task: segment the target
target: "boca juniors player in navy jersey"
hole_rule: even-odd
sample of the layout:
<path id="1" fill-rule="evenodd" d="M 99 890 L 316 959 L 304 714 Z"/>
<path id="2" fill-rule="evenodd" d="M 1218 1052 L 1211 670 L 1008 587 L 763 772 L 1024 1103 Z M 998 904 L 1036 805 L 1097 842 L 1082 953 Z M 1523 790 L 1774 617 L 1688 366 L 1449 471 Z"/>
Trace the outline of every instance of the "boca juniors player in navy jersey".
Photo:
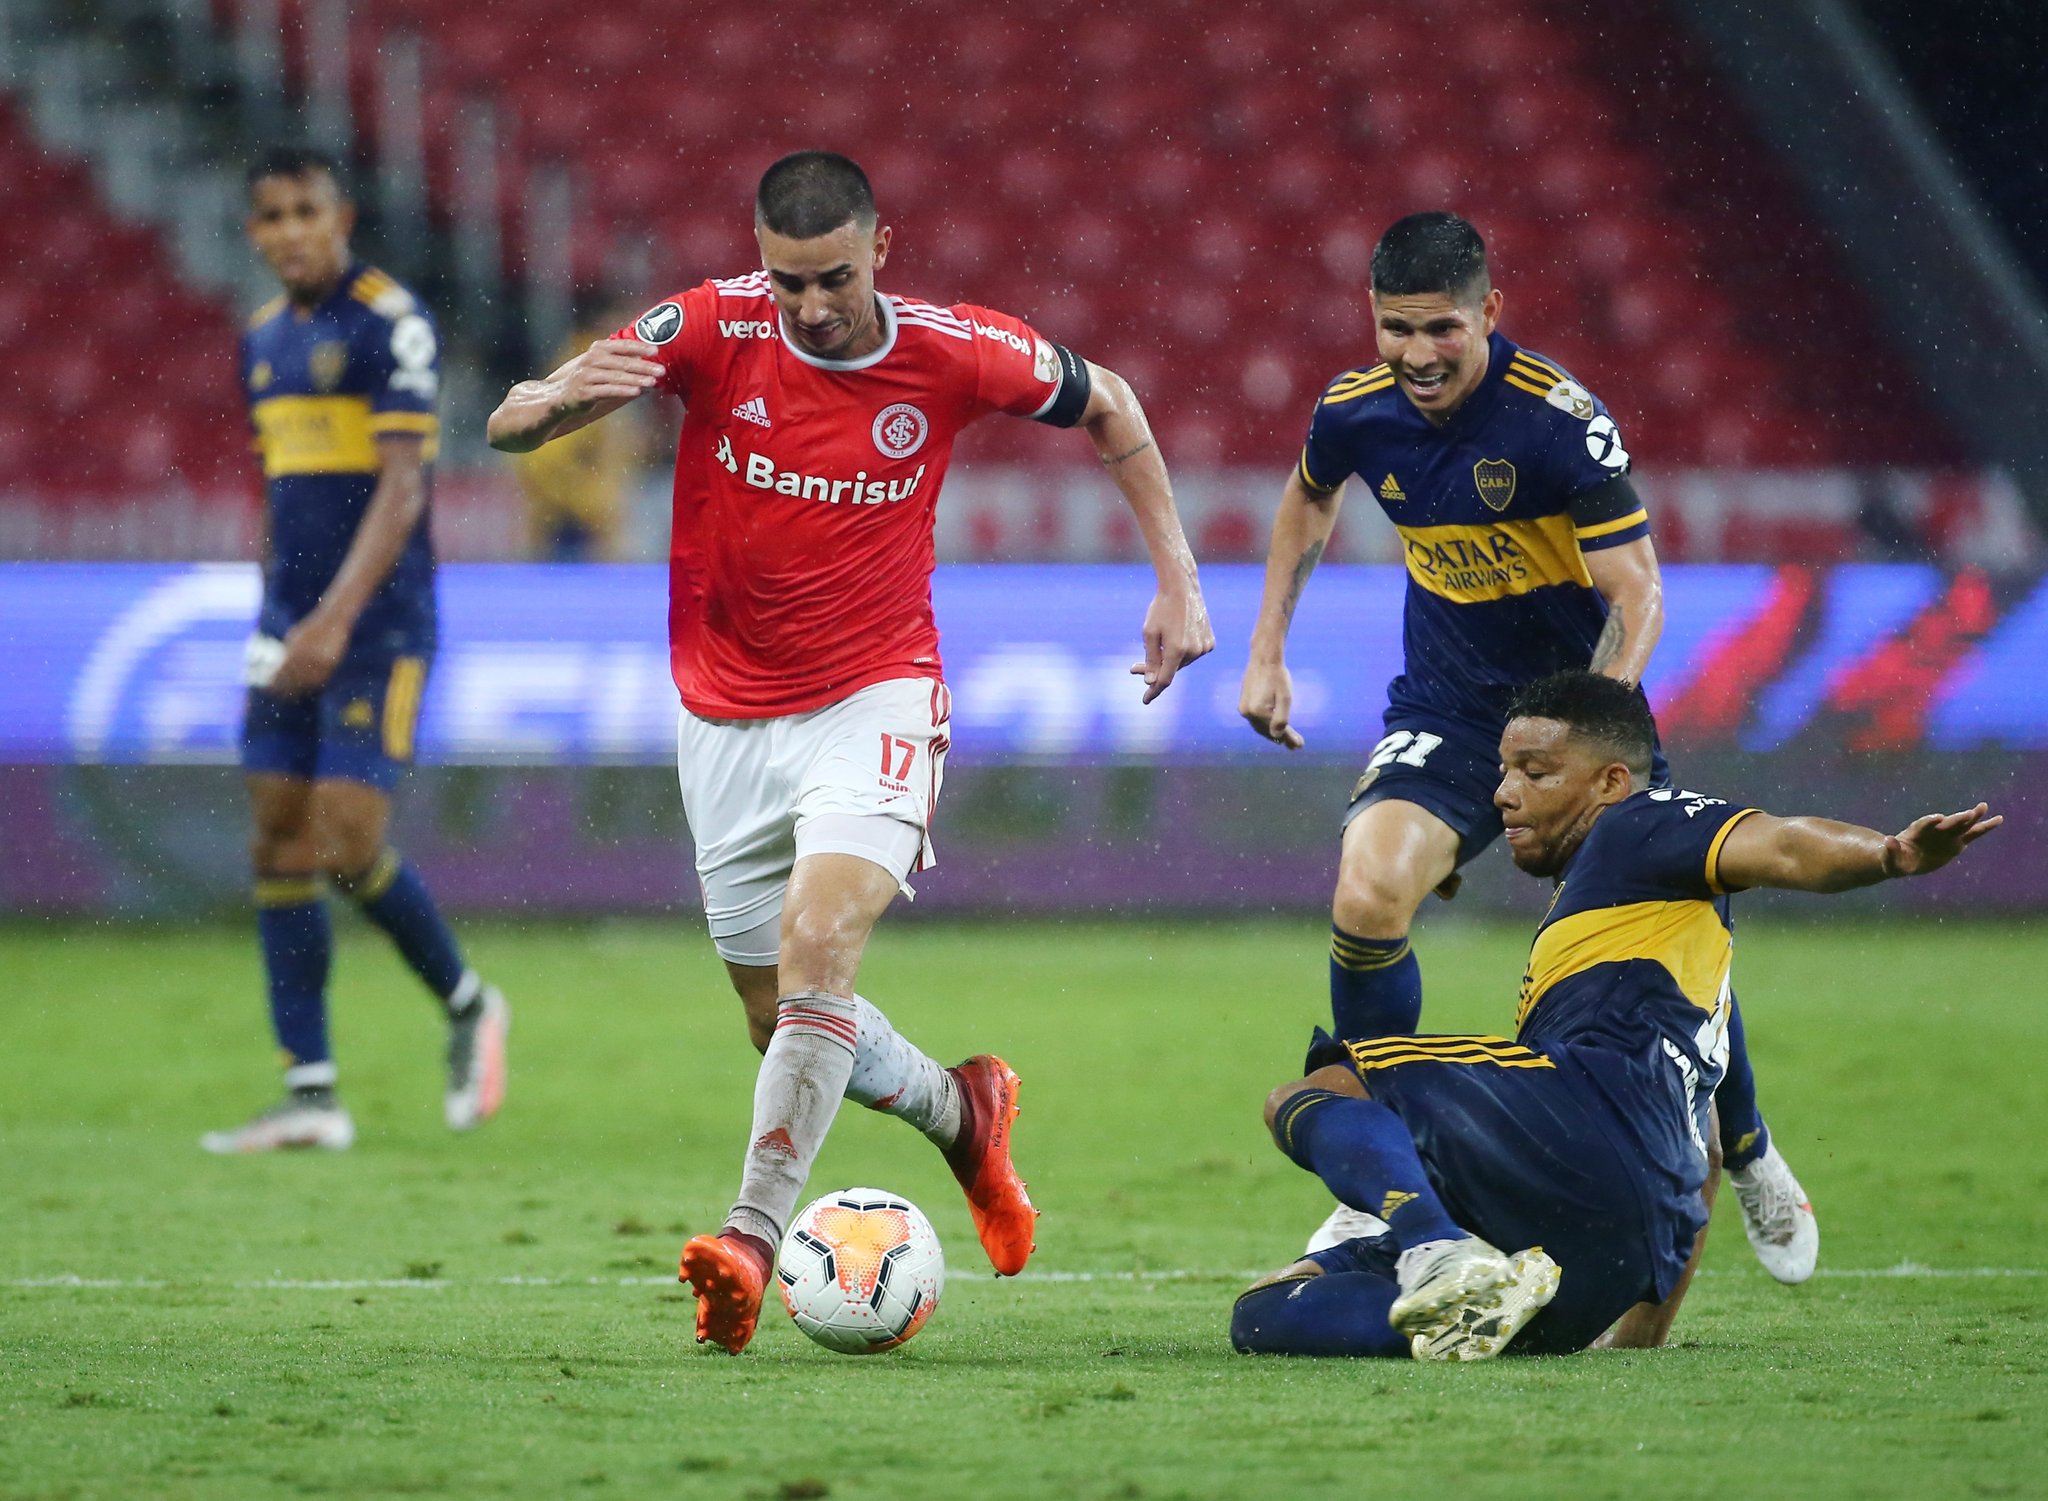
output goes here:
<path id="1" fill-rule="evenodd" d="M 1782 817 L 1650 781 L 1655 729 L 1640 691 L 1601 674 L 1574 670 L 1525 686 L 1507 713 L 1495 799 L 1517 867 L 1558 881 L 1522 978 L 1516 1037 L 1396 1035 L 1336 1042 L 1318 1030 L 1305 1077 L 1273 1092 L 1265 1116 L 1278 1146 L 1346 1203 L 1384 1218 L 1384 1232 L 1314 1252 L 1246 1292 L 1233 1312 L 1232 1341 L 1245 1352 L 1467 1360 L 1498 1355 L 1511 1341 L 1530 1354 L 1578 1351 L 1614 1330 L 1613 1345 L 1656 1346 L 1669 1330 L 1707 1214 L 1709 1103 L 1726 1058 L 1733 942 L 1729 894 L 1760 886 L 1829 894 L 1938 869 L 2002 822 L 1985 807 L 1919 818 L 1896 836 L 1819 817 Z"/>
<path id="2" fill-rule="evenodd" d="M 413 754 L 414 730 L 435 638 L 434 566 L 426 512 L 438 434 L 438 338 L 429 316 L 405 288 L 349 254 L 354 209 L 342 192 L 336 163 L 316 152 L 279 147 L 250 168 L 248 237 L 285 290 L 253 316 L 242 344 L 241 373 L 267 487 L 267 540 L 261 613 L 250 646 L 242 759 L 254 817 L 252 855 L 258 923 L 275 1035 L 285 1057 L 286 1098 L 242 1127 L 209 1134 L 201 1144 L 220 1154 L 353 1144 L 354 1124 L 338 1097 L 325 1017 L 332 942 L 321 883 L 330 880 L 392 943 L 445 1009 L 448 1021 L 446 1123 L 465 1131 L 495 1113 L 502 1098 L 507 1005 L 467 964 L 417 871 L 385 843 L 392 787 Z"/>
<path id="3" fill-rule="evenodd" d="M 1269 550 L 1265 588 L 1239 709 L 1262 736 L 1299 749 L 1283 647 L 1296 605 L 1333 529 L 1350 475 L 1369 486 L 1399 533 L 1409 578 L 1404 615 L 1404 673 L 1389 685 L 1385 731 L 1354 788 L 1344 822 L 1329 971 L 1334 1029 L 1345 1040 L 1414 1032 L 1421 1010 L 1421 977 L 1409 930 L 1426 894 L 1454 894 L 1460 868 L 1502 832 L 1492 796 L 1507 702 L 1519 686 L 1559 669 L 1584 668 L 1639 684 L 1662 627 L 1661 582 L 1646 509 L 1629 480 L 1630 457 L 1604 404 L 1556 363 L 1510 342 L 1498 329 L 1504 294 L 1492 285 L 1483 242 L 1471 224 L 1445 212 L 1404 217 L 1383 235 L 1371 258 L 1371 302 L 1382 364 L 1341 374 L 1318 400 L 1303 454 L 1282 495 Z M 1760 1117 L 1738 1010 L 1732 1018 L 1732 1062 L 1717 1102 L 1720 1138 L 1753 1248 L 1779 1281 L 1800 1282 L 1813 1273 L 1819 1237 L 1811 1206 Z M 1311 1250 L 1373 1228 L 1341 1207 L 1310 1243 Z M 1659 754 L 1651 774 L 1661 785 L 1669 776 Z"/>

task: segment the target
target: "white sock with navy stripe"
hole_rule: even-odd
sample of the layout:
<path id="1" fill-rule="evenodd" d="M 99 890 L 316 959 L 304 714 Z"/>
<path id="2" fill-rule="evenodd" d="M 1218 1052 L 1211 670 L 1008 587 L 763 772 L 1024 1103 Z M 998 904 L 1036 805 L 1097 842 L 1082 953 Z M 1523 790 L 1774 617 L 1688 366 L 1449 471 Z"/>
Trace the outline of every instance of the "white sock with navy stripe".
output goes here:
<path id="1" fill-rule="evenodd" d="M 750 1141 L 744 1160 L 740 1191 L 726 1224 L 777 1246 L 848 1086 L 858 1043 L 857 1003 L 853 999 L 812 990 L 779 998 L 778 1021 L 757 1076 Z"/>

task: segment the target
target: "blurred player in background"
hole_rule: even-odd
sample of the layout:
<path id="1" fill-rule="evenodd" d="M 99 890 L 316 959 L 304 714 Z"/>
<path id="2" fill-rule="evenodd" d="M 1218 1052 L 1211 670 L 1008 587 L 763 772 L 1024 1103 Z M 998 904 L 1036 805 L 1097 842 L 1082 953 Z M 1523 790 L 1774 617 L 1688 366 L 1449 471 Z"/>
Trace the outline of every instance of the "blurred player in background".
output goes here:
<path id="1" fill-rule="evenodd" d="M 1496 330 L 1504 296 L 1491 282 L 1483 241 L 1470 223 L 1444 212 L 1402 218 L 1383 235 L 1371 258 L 1371 302 L 1382 364 L 1341 374 L 1318 400 L 1303 455 L 1283 492 L 1269 549 L 1265 587 L 1239 708 L 1261 735 L 1293 749 L 1305 743 L 1290 721 L 1292 690 L 1283 650 L 1294 610 L 1332 532 L 1351 474 L 1367 482 L 1400 535 L 1409 578 L 1404 615 L 1404 673 L 1389 685 L 1384 736 L 1355 787 L 1345 819 L 1333 921 L 1330 985 L 1334 1031 L 1348 1041 L 1416 1031 L 1423 993 L 1409 928 L 1427 893 L 1454 894 L 1459 870 L 1502 832 L 1492 797 L 1507 700 L 1518 686 L 1560 669 L 1586 668 L 1638 685 L 1662 628 L 1661 580 L 1644 505 L 1629 480 L 1630 458 L 1604 405 L 1555 363 L 1515 345 Z M 1723 1152 L 1757 1256 L 1779 1281 L 1801 1282 L 1813 1273 L 1819 1237 L 1811 1205 L 1763 1125 L 1738 1010 L 1731 1017 L 1732 1060 L 1717 1103 Z M 1367 1232 L 1373 1227 L 1339 1206 L 1310 1249 Z M 1651 774 L 1661 786 L 1670 778 L 1660 753 Z"/>
<path id="2" fill-rule="evenodd" d="M 332 945 L 321 880 L 331 880 L 392 943 L 442 1005 L 448 1018 L 446 1124 L 465 1131 L 496 1112 L 503 1094 L 508 1011 L 503 997 L 468 966 L 418 873 L 385 843 L 392 788 L 407 762 L 435 637 L 434 565 L 427 518 L 430 468 L 437 447 L 438 339 L 431 320 L 404 287 L 350 255 L 354 214 L 333 160 L 311 150 L 272 149 L 249 170 L 249 238 L 285 290 L 254 316 L 242 343 L 242 378 L 267 482 L 267 540 L 262 607 L 251 649 L 242 760 L 254 814 L 253 858 L 258 925 L 276 1037 L 286 1056 L 286 1099 L 242 1127 L 205 1136 L 206 1149 L 222 1153 L 352 1145 L 355 1126 L 338 1097 L 325 1015 Z"/>
<path id="3" fill-rule="evenodd" d="M 1535 681 L 1518 694 L 1500 742 L 1496 803 L 1518 868 L 1557 880 L 1557 894 L 1537 930 L 1518 1001 L 1516 1037 L 1386 1035 L 1335 1042 L 1318 1031 L 1305 1077 L 1272 1093 L 1266 1119 L 1278 1146 L 1347 1204 L 1382 1217 L 1384 1233 L 1314 1252 L 1243 1295 L 1232 1317 L 1232 1342 L 1247 1352 L 1469 1360 L 1497 1355 L 1526 1326 L 1519 1348 L 1538 1354 L 1582 1350 L 1626 1316 L 1655 1316 L 1647 1336 L 1615 1343 L 1661 1344 L 1706 1218 L 1709 1105 L 1726 1056 L 1733 940 L 1728 894 L 1758 886 L 1830 894 L 1938 869 L 2002 822 L 1985 808 L 1919 818 L 1897 836 L 1822 818 L 1783 818 L 1651 781 L 1656 729 L 1640 692 L 1610 677 L 1578 670 Z"/>
<path id="4" fill-rule="evenodd" d="M 604 561 L 618 557 L 628 489 L 639 471 L 644 447 L 639 430 L 630 421 L 591 425 L 543 446 L 515 456 L 515 474 L 525 504 L 528 556 L 545 561 Z M 570 337 L 556 357 L 555 364 L 565 363 L 616 326 L 616 317 L 589 325 Z"/>
<path id="5" fill-rule="evenodd" d="M 842 1096 L 904 1118 L 938 1145 L 965 1191 L 982 1243 L 999 1275 L 1020 1271 L 1032 1249 L 1035 1214 L 1008 1154 L 1018 1079 L 998 1057 L 980 1054 L 949 1070 L 922 1054 L 853 988 L 871 927 L 912 874 L 933 863 L 928 834 L 949 741 L 949 708 L 931 602 L 934 508 L 958 430 L 993 411 L 1084 430 L 1136 517 L 1159 581 L 1143 627 L 1147 703 L 1214 642 L 1162 459 L 1131 387 L 1005 314 L 974 306 L 943 307 L 874 290 L 890 246 L 864 173 L 844 156 L 806 151 L 775 162 L 759 183 L 755 227 L 765 269 L 682 292 L 545 378 L 515 386 L 489 423 L 493 446 L 518 452 L 572 431 L 659 387 L 683 398 L 672 542 L 671 658 L 682 699 L 679 775 L 711 932 L 763 1055 L 739 1194 L 722 1234 L 692 1239 L 681 1267 L 698 1294 L 698 1336 L 738 1353 L 751 1338 L 775 1251 Z"/>

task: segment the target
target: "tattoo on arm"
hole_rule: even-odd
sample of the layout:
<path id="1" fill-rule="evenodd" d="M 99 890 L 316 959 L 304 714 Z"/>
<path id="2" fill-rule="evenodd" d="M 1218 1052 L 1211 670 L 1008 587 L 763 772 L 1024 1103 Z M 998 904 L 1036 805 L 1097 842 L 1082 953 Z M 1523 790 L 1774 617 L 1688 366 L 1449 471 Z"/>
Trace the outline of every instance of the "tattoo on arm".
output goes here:
<path id="1" fill-rule="evenodd" d="M 1308 578 L 1317 565 L 1323 553 L 1325 545 L 1323 541 L 1315 541 L 1309 545 L 1297 563 L 1283 605 L 1284 618 L 1290 622 Z"/>
<path id="2" fill-rule="evenodd" d="M 1113 456 L 1107 455 L 1098 455 L 1105 467 L 1118 465 L 1153 447 L 1153 440 L 1149 437 L 1122 453 Z"/>
<path id="3" fill-rule="evenodd" d="M 1593 651 L 1589 667 L 1595 673 L 1604 673 L 1620 653 L 1626 634 L 1623 608 L 1617 604 L 1610 606 L 1607 619 Z"/>

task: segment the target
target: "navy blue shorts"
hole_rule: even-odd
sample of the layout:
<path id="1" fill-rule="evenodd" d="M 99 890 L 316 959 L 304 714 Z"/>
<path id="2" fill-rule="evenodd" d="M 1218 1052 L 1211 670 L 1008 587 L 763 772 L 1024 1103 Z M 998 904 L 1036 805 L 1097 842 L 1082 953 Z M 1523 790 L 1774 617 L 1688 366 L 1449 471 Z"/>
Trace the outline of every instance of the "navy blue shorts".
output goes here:
<path id="1" fill-rule="evenodd" d="M 1489 739 L 1461 721 L 1389 709 L 1384 720 L 1387 733 L 1375 747 L 1354 787 L 1341 827 L 1346 828 L 1366 807 L 1388 800 L 1415 803 L 1440 819 L 1460 837 L 1456 864 L 1468 863 L 1504 831 L 1492 797 L 1501 779 L 1498 734 Z"/>
<path id="2" fill-rule="evenodd" d="M 1374 748 L 1364 772 L 1354 785 L 1340 828 L 1346 828 L 1365 808 L 1386 800 L 1405 801 L 1422 807 L 1450 827 L 1460 838 L 1456 861 L 1462 867 L 1503 833 L 1503 823 L 1492 798 L 1501 780 L 1499 729 L 1487 731 L 1464 720 L 1391 707 L 1383 718 L 1386 734 Z M 1651 786 L 1665 786 L 1671 778 L 1660 748 L 1653 753 Z"/>
<path id="3" fill-rule="evenodd" d="M 1401 1117 L 1451 1218 L 1505 1252 L 1541 1245 L 1564 1272 L 1558 1296 L 1515 1342 L 1517 1351 L 1559 1353 L 1583 1349 L 1636 1303 L 1661 1300 L 1683 1267 L 1701 1222 L 1696 1193 L 1687 1205 L 1674 1200 L 1644 1152 L 1632 1143 L 1614 1116 L 1612 1069 L 1603 1088 L 1568 1047 L 1540 1054 L 1505 1039 L 1477 1036 L 1381 1037 L 1342 1045 L 1369 1093 Z"/>
<path id="4" fill-rule="evenodd" d="M 424 657 L 402 657 L 391 663 L 343 664 L 319 693 L 287 697 L 252 688 L 247 695 L 241 753 L 244 770 L 315 780 L 346 779 L 389 792 L 414 755 L 414 740 L 427 666 Z"/>

